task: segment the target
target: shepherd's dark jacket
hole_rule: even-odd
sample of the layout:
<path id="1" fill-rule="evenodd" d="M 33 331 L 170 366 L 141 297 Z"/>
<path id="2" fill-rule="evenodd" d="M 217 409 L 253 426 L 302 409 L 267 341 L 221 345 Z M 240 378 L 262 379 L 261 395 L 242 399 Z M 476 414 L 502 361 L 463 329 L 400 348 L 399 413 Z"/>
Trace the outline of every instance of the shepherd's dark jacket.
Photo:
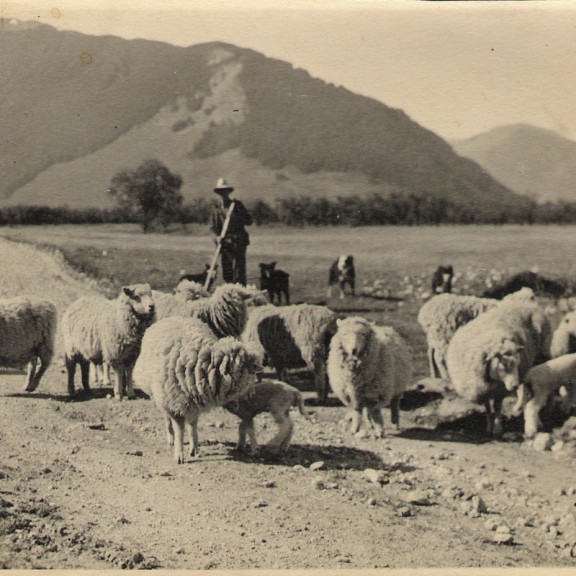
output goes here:
<path id="1" fill-rule="evenodd" d="M 253 222 L 251 215 L 240 200 L 233 200 L 235 205 L 231 217 L 223 242 L 223 246 L 227 245 L 244 246 L 249 246 L 249 235 L 244 227 L 252 224 Z M 216 236 L 220 236 L 224 223 L 228 209 L 224 207 L 220 202 L 213 209 L 210 229 Z"/>

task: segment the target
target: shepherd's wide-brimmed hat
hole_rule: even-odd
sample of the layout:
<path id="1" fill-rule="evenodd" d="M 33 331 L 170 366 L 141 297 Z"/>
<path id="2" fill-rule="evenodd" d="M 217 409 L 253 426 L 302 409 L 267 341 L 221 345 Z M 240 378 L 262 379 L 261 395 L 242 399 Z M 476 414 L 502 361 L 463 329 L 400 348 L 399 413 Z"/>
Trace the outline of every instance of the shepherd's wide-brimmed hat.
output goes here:
<path id="1" fill-rule="evenodd" d="M 216 186 L 213 191 L 219 194 L 223 193 L 232 192 L 235 188 L 228 184 L 224 178 L 219 178 L 217 182 Z"/>

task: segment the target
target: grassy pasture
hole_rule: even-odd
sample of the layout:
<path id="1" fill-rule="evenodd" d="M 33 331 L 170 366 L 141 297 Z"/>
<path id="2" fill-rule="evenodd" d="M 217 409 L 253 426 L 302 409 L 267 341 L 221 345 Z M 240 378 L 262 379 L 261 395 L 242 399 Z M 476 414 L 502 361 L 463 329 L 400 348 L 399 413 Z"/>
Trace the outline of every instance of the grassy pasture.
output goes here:
<path id="1" fill-rule="evenodd" d="M 248 274 L 250 282 L 258 283 L 258 263 L 276 260 L 278 267 L 290 272 L 292 300 L 314 302 L 325 300 L 328 266 L 340 253 L 354 254 L 359 291 L 378 280 L 394 294 L 404 293 L 402 302 L 359 297 L 342 302 L 335 299 L 328 303 L 343 313 L 358 313 L 378 322 L 392 324 L 410 341 L 415 353 L 417 377 L 426 375 L 425 340 L 415 318 L 422 301 L 421 295 L 427 291 L 431 274 L 439 263 L 451 263 L 460 276 L 455 283 L 455 290 L 465 293 L 481 294 L 490 278 L 509 275 L 527 269 L 534 269 L 549 277 L 567 279 L 572 286 L 576 277 L 576 236 L 574 228 L 569 226 L 445 226 L 439 227 L 288 228 L 284 227 L 253 227 L 248 254 Z M 122 284 L 149 281 L 154 289 L 171 290 L 182 271 L 199 272 L 212 257 L 214 246 L 205 226 L 190 227 L 185 233 L 143 234 L 134 225 L 107 225 L 81 226 L 67 225 L 6 228 L 0 228 L 0 235 L 10 239 L 57 247 L 74 267 L 92 276 L 108 279 L 105 285 L 109 296 L 114 295 Z"/>

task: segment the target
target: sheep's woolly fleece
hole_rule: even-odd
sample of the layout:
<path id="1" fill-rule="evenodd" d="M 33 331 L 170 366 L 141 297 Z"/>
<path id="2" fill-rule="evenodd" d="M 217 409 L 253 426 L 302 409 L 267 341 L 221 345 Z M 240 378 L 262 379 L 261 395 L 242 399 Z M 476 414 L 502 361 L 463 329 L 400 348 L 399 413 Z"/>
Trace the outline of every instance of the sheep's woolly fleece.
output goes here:
<path id="1" fill-rule="evenodd" d="M 242 337 L 244 341 L 255 343 L 263 355 L 267 356 L 271 364 L 276 367 L 295 368 L 306 366 L 312 369 L 315 363 L 326 357 L 327 340 L 336 332 L 336 314 L 323 306 L 303 304 L 289 306 L 277 307 L 272 305 L 262 306 L 250 309 L 248 320 Z"/>
<path id="2" fill-rule="evenodd" d="M 554 331 L 550 348 L 551 357 L 554 358 L 564 355 L 576 352 L 576 311 L 572 311 L 564 315 L 555 331 Z"/>
<path id="3" fill-rule="evenodd" d="M 50 363 L 53 356 L 57 322 L 57 312 L 55 306 L 45 299 L 32 296 L 21 296 L 13 298 L 0 300 L 0 366 L 18 368 L 39 357 L 43 363 Z"/>
<path id="4" fill-rule="evenodd" d="M 327 368 L 329 378 L 332 389 L 338 398 L 346 405 L 360 411 L 364 406 L 377 404 L 383 406 L 389 405 L 393 398 L 400 397 L 412 379 L 412 365 L 411 352 L 406 342 L 392 327 L 374 325 L 361 317 L 349 317 L 338 321 L 338 329 L 330 344 Z"/>
<path id="5" fill-rule="evenodd" d="M 150 286 L 146 284 L 135 284 L 121 289 L 119 296 L 111 301 L 99 296 L 80 298 L 71 304 L 62 317 L 62 328 L 66 356 L 71 359 L 79 356 L 96 363 L 106 362 L 112 366 L 133 363 L 139 354 L 141 342 L 144 332 L 156 318 L 150 306 L 153 302 Z"/>
<path id="6" fill-rule="evenodd" d="M 159 321 L 146 331 L 142 344 L 142 350 L 134 369 L 135 384 L 150 394 L 161 411 L 173 417 L 185 417 L 193 410 L 202 411 L 233 401 L 243 394 L 252 393 L 255 380 L 255 373 L 260 367 L 260 356 L 235 338 L 229 337 L 218 339 L 205 323 L 197 319 L 171 317 Z"/>
<path id="7" fill-rule="evenodd" d="M 420 309 L 417 318 L 426 335 L 429 354 L 433 351 L 436 364 L 442 373 L 448 345 L 457 330 L 481 314 L 498 306 L 510 302 L 531 302 L 535 300 L 534 292 L 528 288 L 523 288 L 517 292 L 507 296 L 502 301 L 488 298 L 480 298 L 475 296 L 452 294 L 448 293 L 437 295 L 424 304 Z"/>
<path id="8" fill-rule="evenodd" d="M 510 302 L 496 307 L 482 314 L 458 330 L 449 344 L 446 358 L 450 380 L 455 391 L 460 395 L 474 403 L 482 400 L 493 391 L 486 377 L 486 367 L 491 358 L 498 354 L 513 353 L 520 345 L 518 374 L 521 380 L 534 364 L 546 361 L 549 356 L 549 346 L 551 334 L 549 321 L 543 310 L 536 304 L 523 304 Z"/>

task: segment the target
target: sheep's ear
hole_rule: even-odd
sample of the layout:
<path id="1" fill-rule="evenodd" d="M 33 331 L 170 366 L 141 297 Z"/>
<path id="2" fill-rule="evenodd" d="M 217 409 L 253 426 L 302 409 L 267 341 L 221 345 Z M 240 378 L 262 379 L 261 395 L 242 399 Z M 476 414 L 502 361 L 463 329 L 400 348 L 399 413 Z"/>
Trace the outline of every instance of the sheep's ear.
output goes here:
<path id="1" fill-rule="evenodd" d="M 128 286 L 123 286 L 122 289 L 123 293 L 130 298 L 133 298 L 134 294 L 134 291 Z"/>
<path id="2" fill-rule="evenodd" d="M 337 317 L 336 322 L 337 327 L 340 327 L 342 324 L 342 319 L 338 318 Z"/>
<path id="3" fill-rule="evenodd" d="M 270 263 L 270 267 L 273 269 L 274 269 L 277 262 L 275 261 L 274 261 Z"/>

